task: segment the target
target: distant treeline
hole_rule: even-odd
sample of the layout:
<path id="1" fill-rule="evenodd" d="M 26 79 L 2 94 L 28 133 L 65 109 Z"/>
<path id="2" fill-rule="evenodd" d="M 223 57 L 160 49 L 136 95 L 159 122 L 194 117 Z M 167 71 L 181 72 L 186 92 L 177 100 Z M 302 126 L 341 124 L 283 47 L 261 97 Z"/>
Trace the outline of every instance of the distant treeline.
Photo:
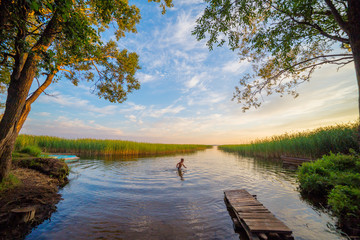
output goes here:
<path id="1" fill-rule="evenodd" d="M 15 150 L 19 150 L 27 146 L 39 146 L 44 152 L 61 153 L 68 153 L 92 155 L 144 155 L 178 153 L 192 152 L 199 150 L 203 150 L 210 147 L 206 145 L 174 144 L 164 144 L 144 143 L 128 141 L 116 140 L 81 139 L 66 139 L 57 137 L 45 136 L 23 135 L 19 135 L 15 144 Z"/>
<path id="2" fill-rule="evenodd" d="M 290 134 L 285 134 L 251 142 L 250 144 L 236 145 L 225 145 L 219 146 L 219 149 L 230 152 L 237 152 L 244 155 L 273 158 L 280 158 L 281 155 L 297 157 L 306 157 L 314 159 L 319 158 L 326 154 L 333 153 L 341 153 L 348 154 L 350 148 L 356 150 L 358 149 L 357 136 L 358 123 L 351 123 L 347 124 L 344 124 L 319 128 L 314 130 L 301 132 Z"/>

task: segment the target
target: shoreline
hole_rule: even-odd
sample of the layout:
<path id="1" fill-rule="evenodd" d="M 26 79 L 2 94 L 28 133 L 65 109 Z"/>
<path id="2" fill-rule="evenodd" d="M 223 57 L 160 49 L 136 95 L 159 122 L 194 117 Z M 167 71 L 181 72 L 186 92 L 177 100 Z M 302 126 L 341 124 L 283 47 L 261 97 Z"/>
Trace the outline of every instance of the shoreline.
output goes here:
<path id="1" fill-rule="evenodd" d="M 14 160 L 11 172 L 16 178 L 20 180 L 19 184 L 12 188 L 3 190 L 0 194 L 0 239 L 24 239 L 26 235 L 30 233 L 32 229 L 40 224 L 45 220 L 50 218 L 51 214 L 56 211 L 56 204 L 61 200 L 61 196 L 58 190 L 68 182 L 67 177 L 69 170 L 66 164 L 60 160 L 44 158 L 29 158 Z"/>

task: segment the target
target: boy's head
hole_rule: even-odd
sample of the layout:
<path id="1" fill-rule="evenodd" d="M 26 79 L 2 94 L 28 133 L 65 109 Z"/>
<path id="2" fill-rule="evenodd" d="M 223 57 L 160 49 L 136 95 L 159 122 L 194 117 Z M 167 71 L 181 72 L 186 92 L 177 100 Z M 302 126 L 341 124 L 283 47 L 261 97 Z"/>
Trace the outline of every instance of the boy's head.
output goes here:
<path id="1" fill-rule="evenodd" d="M 181 158 L 181 162 L 184 162 L 184 160 L 185 159 Z"/>

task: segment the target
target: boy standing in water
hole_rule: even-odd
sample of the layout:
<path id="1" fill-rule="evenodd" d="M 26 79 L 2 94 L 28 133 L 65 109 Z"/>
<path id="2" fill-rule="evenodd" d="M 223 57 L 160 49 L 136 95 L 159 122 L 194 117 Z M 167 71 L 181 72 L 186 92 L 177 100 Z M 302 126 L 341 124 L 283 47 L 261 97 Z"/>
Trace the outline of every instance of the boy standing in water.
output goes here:
<path id="1" fill-rule="evenodd" d="M 181 160 L 178 164 L 177 162 L 176 168 L 179 170 L 181 170 L 181 168 L 183 165 L 186 169 L 187 168 L 184 164 L 184 160 L 182 157 Z"/>

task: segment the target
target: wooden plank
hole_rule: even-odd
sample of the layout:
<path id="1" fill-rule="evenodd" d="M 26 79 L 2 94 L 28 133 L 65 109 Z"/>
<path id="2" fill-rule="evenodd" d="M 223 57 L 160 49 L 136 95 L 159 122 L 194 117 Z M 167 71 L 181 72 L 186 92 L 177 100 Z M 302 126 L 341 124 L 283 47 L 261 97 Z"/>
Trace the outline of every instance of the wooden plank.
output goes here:
<path id="1" fill-rule="evenodd" d="M 266 234 L 264 233 L 259 233 L 258 235 L 261 239 L 268 240 L 268 238 Z"/>
<path id="2" fill-rule="evenodd" d="M 239 222 L 242 226 L 246 232 L 250 239 L 258 238 L 257 234 L 264 235 L 266 233 L 277 233 L 288 236 L 292 234 L 292 232 L 283 222 L 276 218 L 273 214 L 248 192 L 242 189 L 243 190 L 234 190 L 224 191 L 225 197 L 225 201 L 235 214 Z"/>
<path id="3" fill-rule="evenodd" d="M 283 160 L 292 161 L 296 161 L 309 162 L 313 160 L 309 158 L 290 157 L 288 156 L 281 156 L 282 161 Z"/>
<path id="4" fill-rule="evenodd" d="M 234 209 L 239 212 L 245 212 L 249 210 L 252 210 L 252 212 L 258 210 L 267 210 L 264 212 L 268 211 L 269 213 L 268 209 L 267 209 L 263 206 L 259 206 L 260 205 L 256 206 L 242 206 L 238 208 L 235 209 L 234 207 Z"/>
<path id="5" fill-rule="evenodd" d="M 275 218 L 265 219 L 257 219 L 247 218 L 243 218 L 249 226 L 249 224 L 251 224 L 255 225 L 262 224 L 267 225 L 272 224 L 277 225 L 281 225 L 286 226 L 281 221 Z"/>
<path id="6" fill-rule="evenodd" d="M 267 219 L 273 217 L 274 217 L 274 215 L 270 213 L 251 213 L 239 212 L 239 216 L 242 218 L 259 219 Z"/>
<path id="7" fill-rule="evenodd" d="M 300 165 L 305 162 L 311 162 L 312 160 L 313 159 L 305 158 L 289 157 L 285 156 L 281 156 L 281 158 L 283 162 L 283 164 L 292 165 Z"/>

